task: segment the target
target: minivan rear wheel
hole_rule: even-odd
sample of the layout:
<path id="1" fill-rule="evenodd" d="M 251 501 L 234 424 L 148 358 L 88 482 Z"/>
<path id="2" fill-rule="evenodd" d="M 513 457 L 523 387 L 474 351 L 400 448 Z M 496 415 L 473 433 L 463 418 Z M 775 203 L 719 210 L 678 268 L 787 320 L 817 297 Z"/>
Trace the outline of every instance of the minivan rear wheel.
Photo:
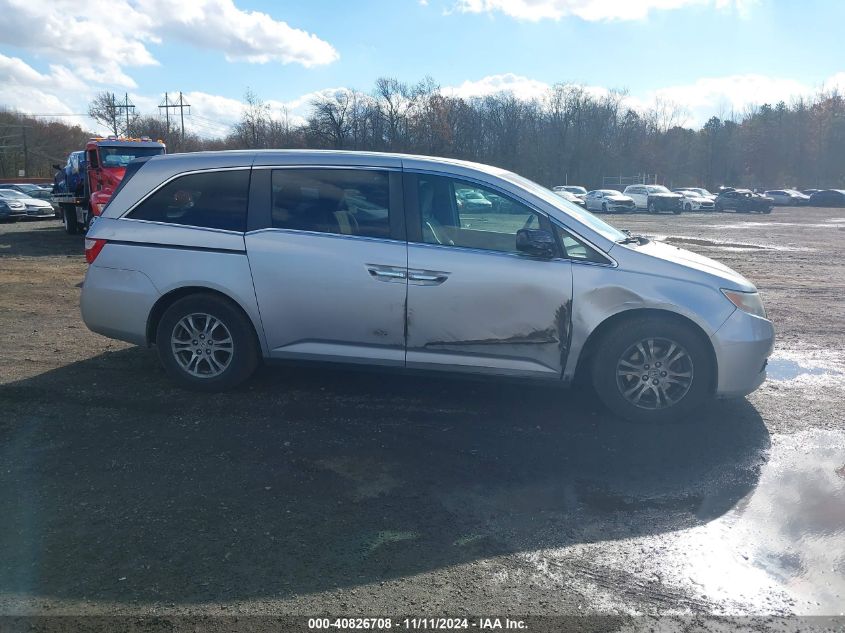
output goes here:
<path id="1" fill-rule="evenodd" d="M 658 422 L 681 421 L 685 415 L 696 408 L 709 396 L 712 365 L 709 351 L 699 335 L 689 327 L 670 319 L 641 318 L 621 322 L 607 332 L 600 342 L 592 364 L 592 377 L 595 390 L 608 408 L 622 417 L 637 422 Z"/>
<path id="2" fill-rule="evenodd" d="M 252 325 L 242 311 L 226 299 L 210 294 L 195 294 L 177 300 L 163 314 L 157 328 L 156 341 L 159 357 L 167 373 L 180 385 L 190 389 L 209 392 L 222 391 L 236 387 L 251 376 L 259 362 L 259 351 Z"/>

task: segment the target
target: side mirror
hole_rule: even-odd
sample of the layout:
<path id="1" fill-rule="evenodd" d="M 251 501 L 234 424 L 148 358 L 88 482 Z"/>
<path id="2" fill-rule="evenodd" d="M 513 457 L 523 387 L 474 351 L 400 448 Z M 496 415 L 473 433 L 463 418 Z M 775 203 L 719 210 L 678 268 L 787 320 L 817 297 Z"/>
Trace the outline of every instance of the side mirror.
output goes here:
<path id="1" fill-rule="evenodd" d="M 516 234 L 516 247 L 519 252 L 535 257 L 549 259 L 554 258 L 556 247 L 553 235 L 548 231 L 540 229 L 519 229 Z"/>

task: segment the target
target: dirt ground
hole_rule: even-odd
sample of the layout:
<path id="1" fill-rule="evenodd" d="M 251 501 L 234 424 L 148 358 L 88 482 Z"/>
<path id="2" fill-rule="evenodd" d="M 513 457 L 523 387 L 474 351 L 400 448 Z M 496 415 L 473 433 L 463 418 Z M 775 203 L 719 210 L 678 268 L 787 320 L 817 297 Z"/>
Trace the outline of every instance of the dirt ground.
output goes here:
<path id="1" fill-rule="evenodd" d="M 507 383 L 333 370 L 264 368 L 244 389 L 221 395 L 200 395 L 171 388 L 153 352 L 91 334 L 81 322 L 77 305 L 85 267 L 81 238 L 64 235 L 59 222 L 0 224 L 0 615 L 42 614 L 164 616 L 183 615 L 412 615 L 615 616 L 613 629 L 637 615 L 841 615 L 845 605 L 845 209 L 778 208 L 770 215 L 707 214 L 608 216 L 609 222 L 721 260 L 757 283 L 779 336 L 768 382 L 746 399 L 716 402 L 683 426 L 635 427 L 608 415 L 591 395 Z"/>

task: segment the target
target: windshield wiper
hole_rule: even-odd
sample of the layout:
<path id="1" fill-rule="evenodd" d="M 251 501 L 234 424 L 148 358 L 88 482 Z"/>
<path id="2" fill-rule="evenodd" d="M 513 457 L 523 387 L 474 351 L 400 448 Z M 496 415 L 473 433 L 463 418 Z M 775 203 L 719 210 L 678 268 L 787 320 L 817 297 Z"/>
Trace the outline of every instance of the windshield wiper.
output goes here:
<path id="1" fill-rule="evenodd" d="M 649 242 L 649 239 L 644 236 L 640 235 L 634 235 L 628 230 L 621 230 L 628 236 L 620 240 L 615 241 L 620 244 L 630 244 L 635 243 L 639 245 L 645 244 Z"/>

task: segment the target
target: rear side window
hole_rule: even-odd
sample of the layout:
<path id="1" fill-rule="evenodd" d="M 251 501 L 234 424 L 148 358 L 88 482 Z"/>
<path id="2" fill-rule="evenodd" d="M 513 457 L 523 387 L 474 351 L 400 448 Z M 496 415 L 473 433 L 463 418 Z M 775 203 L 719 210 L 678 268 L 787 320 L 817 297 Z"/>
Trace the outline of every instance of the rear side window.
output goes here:
<path id="1" fill-rule="evenodd" d="M 138 206 L 128 217 L 135 219 L 206 228 L 222 229 L 241 232 L 245 231 L 250 170 L 235 170 L 206 172 L 181 176 L 166 184 Z"/>
<path id="2" fill-rule="evenodd" d="M 389 209 L 390 203 L 389 174 L 385 171 L 360 169 L 297 169 L 274 170 L 272 174 L 272 203 L 271 218 L 273 227 L 277 228 L 367 237 L 390 238 L 390 224 Z"/>

